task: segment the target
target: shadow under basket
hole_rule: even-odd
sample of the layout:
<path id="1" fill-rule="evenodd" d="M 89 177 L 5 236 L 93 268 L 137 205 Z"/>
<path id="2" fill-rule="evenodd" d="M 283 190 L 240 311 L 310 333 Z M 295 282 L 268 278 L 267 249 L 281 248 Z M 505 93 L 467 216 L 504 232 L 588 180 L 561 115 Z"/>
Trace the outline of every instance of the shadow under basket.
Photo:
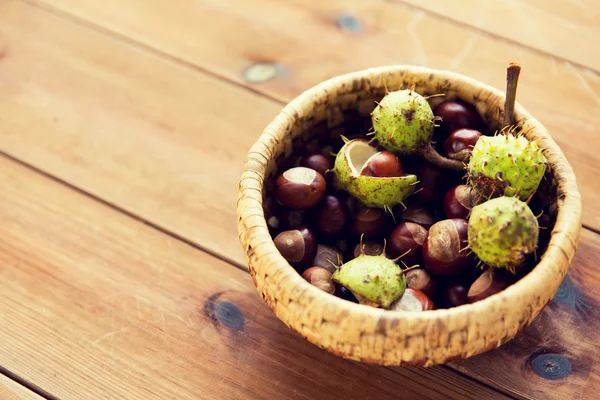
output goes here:
<path id="1" fill-rule="evenodd" d="M 274 244 L 265 219 L 262 204 L 269 183 L 282 171 L 292 166 L 294 156 L 309 151 L 319 151 L 325 146 L 335 144 L 341 134 L 351 137 L 355 133 L 366 132 L 369 115 L 388 87 L 389 91 L 412 87 L 423 96 L 444 93 L 444 98 L 432 98 L 431 102 L 458 98 L 475 106 L 490 130 L 500 129 L 505 96 L 503 92 L 468 77 L 451 72 L 412 66 L 390 66 L 368 69 L 330 79 L 304 92 L 288 104 L 266 128 L 249 151 L 239 188 L 237 208 L 239 238 L 245 253 L 250 273 L 259 294 L 280 320 L 312 343 L 338 356 L 363 362 L 394 366 L 430 366 L 463 359 L 501 346 L 527 327 L 553 297 L 568 269 L 576 249 L 581 227 L 581 200 L 573 171 L 560 149 L 543 126 L 519 104 L 515 104 L 515 118 L 529 139 L 539 139 L 549 164 L 547 175 L 555 191 L 554 201 L 555 219 L 548 245 L 531 272 L 501 292 L 475 303 L 452 308 L 421 312 L 391 311 L 350 302 L 331 295 L 309 284 L 281 255 Z"/>

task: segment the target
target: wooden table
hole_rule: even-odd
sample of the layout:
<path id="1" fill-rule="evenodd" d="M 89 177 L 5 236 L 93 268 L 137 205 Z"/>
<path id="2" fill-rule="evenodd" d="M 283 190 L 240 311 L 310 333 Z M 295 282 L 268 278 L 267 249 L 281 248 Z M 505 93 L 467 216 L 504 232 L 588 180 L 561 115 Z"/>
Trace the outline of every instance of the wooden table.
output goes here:
<path id="1" fill-rule="evenodd" d="M 600 242 L 600 164 L 598 131 L 600 124 L 600 3 L 589 0 L 418 1 L 414 0 L 285 0 L 1 0 L 0 5 L 0 315 L 0 399 L 319 399 L 344 398 L 496 399 L 512 398 L 561 399 L 596 398 L 600 385 L 598 342 L 600 264 L 596 258 Z M 555 299 L 522 335 L 499 349 L 462 362 L 431 368 L 385 368 L 342 360 L 316 348 L 285 327 L 261 301 L 247 273 L 236 230 L 235 206 L 238 183 L 246 151 L 284 104 L 300 92 L 332 76 L 372 66 L 406 63 L 453 70 L 503 88 L 505 66 L 512 60 L 523 66 L 517 99 L 547 126 L 575 169 L 584 203 L 584 226 L 577 256 Z"/>

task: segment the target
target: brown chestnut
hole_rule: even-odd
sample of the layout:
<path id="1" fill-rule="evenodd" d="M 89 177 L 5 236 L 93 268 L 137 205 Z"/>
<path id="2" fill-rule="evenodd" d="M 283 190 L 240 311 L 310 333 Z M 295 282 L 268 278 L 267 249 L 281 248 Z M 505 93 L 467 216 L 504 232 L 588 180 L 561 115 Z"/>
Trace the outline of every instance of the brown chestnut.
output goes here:
<path id="1" fill-rule="evenodd" d="M 453 159 L 461 161 L 466 161 L 470 156 L 472 152 L 472 149 L 475 145 L 480 137 L 484 135 L 476 129 L 458 129 L 450 134 L 444 143 L 444 150 L 447 157 Z"/>
<path id="2" fill-rule="evenodd" d="M 344 260 L 343 254 L 336 248 L 330 245 L 318 244 L 316 255 L 312 263 L 314 267 L 315 266 L 322 267 L 328 269 L 332 274 L 336 270 L 335 266 L 341 266 Z"/>
<path id="3" fill-rule="evenodd" d="M 443 195 L 446 191 L 451 186 L 449 177 L 449 173 L 429 163 L 424 162 L 417 166 L 416 175 L 419 182 L 416 186 L 416 190 L 414 195 L 414 199 L 421 204 L 430 205 L 438 205 Z"/>
<path id="4" fill-rule="evenodd" d="M 322 200 L 325 195 L 326 189 L 326 183 L 324 177 L 319 173 L 312 169 L 304 167 L 295 167 L 287 170 L 276 179 L 276 197 L 279 202 L 287 207 L 298 210 L 306 210 L 315 206 Z"/>
<path id="5" fill-rule="evenodd" d="M 427 236 L 427 230 L 420 225 L 412 222 L 402 222 L 392 230 L 387 241 L 387 252 L 390 258 L 395 258 L 404 255 L 399 260 L 409 265 L 421 264 L 421 259 L 422 247 Z"/>
<path id="6" fill-rule="evenodd" d="M 354 303 L 358 303 L 358 300 L 351 291 L 343 286 L 336 284 L 336 289 L 334 293 L 334 295 L 340 298 Z"/>
<path id="7" fill-rule="evenodd" d="M 281 229 L 280 218 L 279 216 L 281 207 L 273 197 L 269 196 L 265 200 L 262 205 L 265 218 L 268 227 L 271 232 L 279 232 L 279 229 Z"/>
<path id="8" fill-rule="evenodd" d="M 435 279 L 425 270 L 421 268 L 416 268 L 407 271 L 405 275 L 407 287 L 419 290 L 429 297 L 434 298 L 437 293 L 437 283 Z"/>
<path id="9" fill-rule="evenodd" d="M 509 282 L 502 277 L 502 274 L 496 274 L 492 268 L 488 268 L 473 282 L 468 291 L 467 296 L 469 303 L 473 303 L 484 299 L 492 295 L 500 292 L 509 286 Z"/>
<path id="10" fill-rule="evenodd" d="M 436 221 L 432 212 L 422 207 L 414 205 L 408 205 L 405 210 L 401 211 L 400 216 L 403 220 L 411 222 L 418 224 L 422 226 L 426 229 L 429 229 Z"/>
<path id="11" fill-rule="evenodd" d="M 375 241 L 364 241 L 361 248 L 361 243 L 357 244 L 354 249 L 353 253 L 354 259 L 362 254 L 373 256 L 378 256 L 384 254 L 384 247 L 382 243 Z"/>
<path id="12" fill-rule="evenodd" d="M 457 99 L 455 100 L 448 100 L 441 103 L 433 109 L 434 115 L 442 118 L 438 128 L 436 128 L 435 140 L 443 140 L 454 131 L 464 128 L 473 129 L 481 129 L 483 122 L 480 115 L 473 105 Z"/>
<path id="13" fill-rule="evenodd" d="M 352 234 L 356 236 L 364 235 L 362 239 L 371 239 L 386 235 L 392 227 L 392 223 L 390 219 L 382 209 L 376 208 L 369 208 L 358 206 L 353 214 L 352 229 Z"/>
<path id="14" fill-rule="evenodd" d="M 286 230 L 295 229 L 300 226 L 304 224 L 305 215 L 305 211 L 301 210 L 295 210 L 287 208 L 282 208 L 279 215 L 279 219 L 280 229 Z"/>
<path id="15" fill-rule="evenodd" d="M 446 194 L 443 201 L 443 206 L 444 212 L 447 218 L 454 218 L 467 219 L 472 208 L 476 205 L 475 194 L 470 186 L 464 184 L 458 185 L 450 189 Z"/>
<path id="16" fill-rule="evenodd" d="M 316 171 L 324 177 L 327 170 L 331 169 L 333 165 L 332 160 L 328 157 L 322 154 L 317 153 L 313 153 L 305 156 L 300 159 L 299 166 L 308 168 L 312 169 Z"/>
<path id="17" fill-rule="evenodd" d="M 275 245 L 281 254 L 292 266 L 298 270 L 303 270 L 309 266 L 315 257 L 317 249 L 317 242 L 314 234 L 308 227 L 301 226 L 296 229 L 284 231 L 278 234 L 273 241 Z"/>
<path id="18" fill-rule="evenodd" d="M 441 292 L 440 300 L 441 304 L 438 304 L 444 308 L 448 308 L 457 307 L 461 305 L 467 304 L 468 300 L 467 296 L 468 290 L 467 286 L 464 282 L 458 281 L 454 281 L 456 282 L 451 282 L 445 285 Z"/>
<path id="19" fill-rule="evenodd" d="M 453 276 L 467 271 L 474 263 L 474 258 L 468 256 L 467 242 L 468 238 L 468 222 L 463 219 L 447 219 L 435 223 L 429 230 L 424 244 L 422 249 L 423 265 L 427 271 L 436 276 Z"/>
<path id="20" fill-rule="evenodd" d="M 400 177 L 404 175 L 404 171 L 401 163 L 398 157 L 394 154 L 388 151 L 382 151 L 370 157 L 365 163 L 360 174 L 364 176 L 381 177 Z"/>
<path id="21" fill-rule="evenodd" d="M 322 202 L 313 210 L 310 211 L 310 219 L 312 223 L 311 225 L 316 233 L 321 236 L 327 238 L 333 238 L 341 236 L 348 229 L 350 220 L 349 211 L 344 201 L 333 195 L 326 195 Z"/>
<path id="22" fill-rule="evenodd" d="M 335 290 L 335 286 L 333 281 L 331 280 L 332 274 L 328 269 L 318 266 L 314 266 L 309 268 L 302 273 L 302 277 L 306 280 L 312 285 L 330 294 L 334 294 Z"/>
<path id="23" fill-rule="evenodd" d="M 435 308 L 433 301 L 426 295 L 422 292 L 416 289 L 411 288 L 407 288 L 404 292 L 401 297 L 392 304 L 390 308 L 395 311 L 421 311 L 434 310 Z"/>

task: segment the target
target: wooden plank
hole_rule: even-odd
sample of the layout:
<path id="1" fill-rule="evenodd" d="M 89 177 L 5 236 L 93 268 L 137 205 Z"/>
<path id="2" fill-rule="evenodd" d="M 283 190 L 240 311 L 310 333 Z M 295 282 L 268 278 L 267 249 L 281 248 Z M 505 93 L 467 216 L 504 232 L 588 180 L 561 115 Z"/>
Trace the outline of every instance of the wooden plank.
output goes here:
<path id="1" fill-rule="evenodd" d="M 600 269 L 597 262 L 598 249 L 600 248 L 600 235 L 583 229 L 579 248 L 569 273 L 561 285 L 554 299 L 524 332 L 512 341 L 491 352 L 453 364 L 452 367 L 469 375 L 520 398 L 531 399 L 597 399 L 596 391 L 600 388 L 600 355 L 597 344 L 600 337 L 600 293 L 595 289 L 600 279 Z"/>
<path id="2" fill-rule="evenodd" d="M 502 399 L 506 397 L 447 368 L 393 370 L 343 360 L 311 345 L 280 322 L 258 296 L 248 274 L 211 256 L 26 168 L 0 157 L 0 178 L 4 184 L 0 196 L 0 274 L 0 358 L 2 366 L 59 398 L 72 399 L 213 399 L 236 398 L 252 399 L 277 398 L 289 399 L 372 398 L 395 398 L 400 391 L 410 398 L 444 399 L 487 398 Z"/>
<path id="3" fill-rule="evenodd" d="M 600 3 L 595 1 L 577 0 L 566 1 L 562 0 L 525 0 L 483 1 L 471 0 L 461 1 L 460 7 L 445 0 L 430 0 L 426 1 L 410 0 L 391 0 L 410 4 L 418 8 L 461 23 L 533 48 L 600 72 L 600 52 L 596 51 L 597 39 L 600 34 L 600 26 L 597 22 L 600 18 Z"/>
<path id="4" fill-rule="evenodd" d="M 7 116 L 0 121 L 3 125 L 2 146 L 13 154 L 87 190 L 155 222 L 180 228 L 173 230 L 195 229 L 193 239 L 200 243 L 237 249 L 234 230 L 223 229 L 224 235 L 214 240 L 214 229 L 227 219 L 211 219 L 210 213 L 222 207 L 226 196 L 194 198 L 188 202 L 189 197 L 205 195 L 189 192 L 220 190 L 222 194 L 235 193 L 235 181 L 221 174 L 245 154 L 244 140 L 251 141 L 247 120 L 204 100 L 197 93 L 210 93 L 213 99 L 221 99 L 235 111 L 251 109 L 252 118 L 263 118 L 258 114 L 279 108 L 267 101 L 260 101 L 254 96 L 201 76 L 120 44 L 19 3 L 9 2 L 2 8 L 0 30 L 8 42 L 8 50 L 0 65 L 4 94 L 1 105 Z M 178 180 L 187 173 L 199 171 L 197 164 L 215 166 L 215 177 L 198 176 L 191 182 Z M 203 204 L 187 216 L 172 222 L 190 205 Z M 199 130 L 198 120 L 211 118 L 211 112 L 219 116 Z M 491 368 L 488 364 L 482 363 L 465 370 L 474 375 L 473 369 Z M 566 382 L 567 390 L 579 393 L 581 383 L 574 386 Z M 205 135 L 199 138 L 197 132 L 213 131 L 216 125 L 219 130 L 213 135 Z M 159 124 L 168 124 L 174 128 L 167 133 L 158 128 Z M 594 264 L 583 263 L 578 269 L 595 268 Z M 514 359 L 510 367 L 518 370 L 522 366 Z M 220 242 L 228 234 L 232 236 L 228 244 Z M 215 247 L 222 254 L 231 257 L 222 247 Z M 595 379 L 588 379 L 588 385 L 595 388 Z M 202 179 L 213 179 L 209 183 L 218 185 L 216 189 Z M 226 157 L 232 157 L 229 163 L 221 162 Z M 37 63 L 41 55 L 45 59 L 43 64 Z M 578 337 L 574 337 L 574 342 L 586 342 Z M 230 188 L 222 188 L 225 182 L 230 182 Z M 218 149 L 227 151 L 213 156 Z M 233 208 L 220 215 L 226 217 Z M 210 150 L 199 151 L 200 145 Z M 198 117 L 199 109 L 206 113 Z M 590 185 L 595 184 L 589 174 Z"/>
<path id="5" fill-rule="evenodd" d="M 43 398 L 25 387 L 21 385 L 4 375 L 0 374 L 0 398 L 4 400 L 21 400 L 25 399 L 36 400 L 42 400 Z"/>
<path id="6" fill-rule="evenodd" d="M 238 181 L 241 175 L 245 153 L 268 122 L 279 111 L 279 106 L 266 99 L 144 53 L 19 2 L 0 1 L 0 37 L 6 42 L 6 51 L 0 62 L 0 105 L 3 115 L 0 119 L 0 149 L 104 199 L 240 263 L 244 260 L 237 236 L 235 210 Z"/>
<path id="7" fill-rule="evenodd" d="M 40 4 L 124 36 L 285 102 L 309 87 L 338 74 L 373 66 L 400 63 L 416 64 L 457 71 L 503 89 L 505 68 L 509 61 L 519 61 L 523 67 L 517 99 L 548 128 L 575 169 L 584 202 L 584 224 L 600 230 L 600 181 L 595 178 L 600 174 L 595 147 L 588 144 L 597 140 L 596 127 L 600 125 L 600 115 L 589 111 L 600 104 L 600 77 L 596 74 L 493 38 L 401 4 L 381 1 L 335 0 L 324 2 L 263 0 L 252 2 L 233 0 L 226 3 L 214 1 L 179 0 L 176 7 L 165 7 L 161 0 L 102 1 L 84 0 L 34 0 Z M 232 105 L 234 117 L 229 118 L 242 143 L 256 138 L 261 130 L 254 122 L 258 113 L 264 122 L 277 111 L 272 107 L 252 107 L 250 113 Z M 134 84 L 154 86 L 161 82 L 172 89 L 169 95 L 175 102 L 181 95 L 185 102 L 201 100 L 188 98 L 173 85 L 171 75 L 136 75 L 131 71 Z M 243 158 L 243 149 L 219 136 L 206 136 L 205 145 L 229 149 L 228 167 Z M 229 104 L 239 99 L 217 85 L 211 85 L 196 91 L 212 94 L 214 113 L 226 113 L 217 103 Z M 60 154 L 67 166 L 59 169 L 60 162 L 44 163 L 43 168 L 74 182 L 68 154 Z M 101 145 L 101 139 L 94 138 L 92 147 L 85 138 L 73 139 L 84 152 L 87 147 L 110 149 L 113 144 Z M 138 195 L 125 205 L 145 216 L 151 211 L 138 203 Z M 177 220 L 169 220 L 170 229 L 190 235 L 189 219 L 185 219 L 186 226 L 174 226 Z M 82 46 L 75 58 L 93 58 L 97 50 Z M 26 157 L 25 151 L 14 144 L 9 150 L 20 157 Z M 79 71 L 65 70 L 63 65 L 54 74 L 69 76 Z M 20 31 L 13 41 L 26 41 L 31 34 Z M 101 173 L 89 167 L 82 175 L 94 176 Z M 212 244 L 210 238 L 191 236 L 193 240 Z M 22 61 L 15 60 L 15 74 L 24 68 Z M 181 109 L 176 123 L 188 123 Z M 251 68 L 262 63 L 275 63 L 276 67 Z M 119 133 L 125 141 L 138 131 Z M 131 112 L 137 114 L 138 104 L 130 104 Z M 233 188 L 237 182 L 218 179 Z M 115 93 L 115 87 L 103 86 L 103 90 Z M 111 86 L 117 78 L 111 76 L 107 83 Z M 105 190 L 104 195 L 114 198 L 115 194 Z M 85 93 L 73 92 L 74 100 Z M 62 40 L 53 32 L 52 41 Z M 148 135 L 165 135 L 164 131 Z M 72 88 L 78 92 L 86 88 Z"/>

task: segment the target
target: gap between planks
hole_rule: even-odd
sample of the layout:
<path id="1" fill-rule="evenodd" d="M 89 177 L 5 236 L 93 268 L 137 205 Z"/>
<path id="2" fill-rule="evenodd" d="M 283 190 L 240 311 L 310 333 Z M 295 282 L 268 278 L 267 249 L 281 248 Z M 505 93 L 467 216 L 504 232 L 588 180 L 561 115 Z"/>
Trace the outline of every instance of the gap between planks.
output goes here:
<path id="1" fill-rule="evenodd" d="M 6 369 L 0 365 L 0 374 L 8 379 L 13 382 L 34 393 L 42 398 L 49 400 L 59 400 L 59 398 L 49 393 L 35 384 L 17 375 Z"/>

